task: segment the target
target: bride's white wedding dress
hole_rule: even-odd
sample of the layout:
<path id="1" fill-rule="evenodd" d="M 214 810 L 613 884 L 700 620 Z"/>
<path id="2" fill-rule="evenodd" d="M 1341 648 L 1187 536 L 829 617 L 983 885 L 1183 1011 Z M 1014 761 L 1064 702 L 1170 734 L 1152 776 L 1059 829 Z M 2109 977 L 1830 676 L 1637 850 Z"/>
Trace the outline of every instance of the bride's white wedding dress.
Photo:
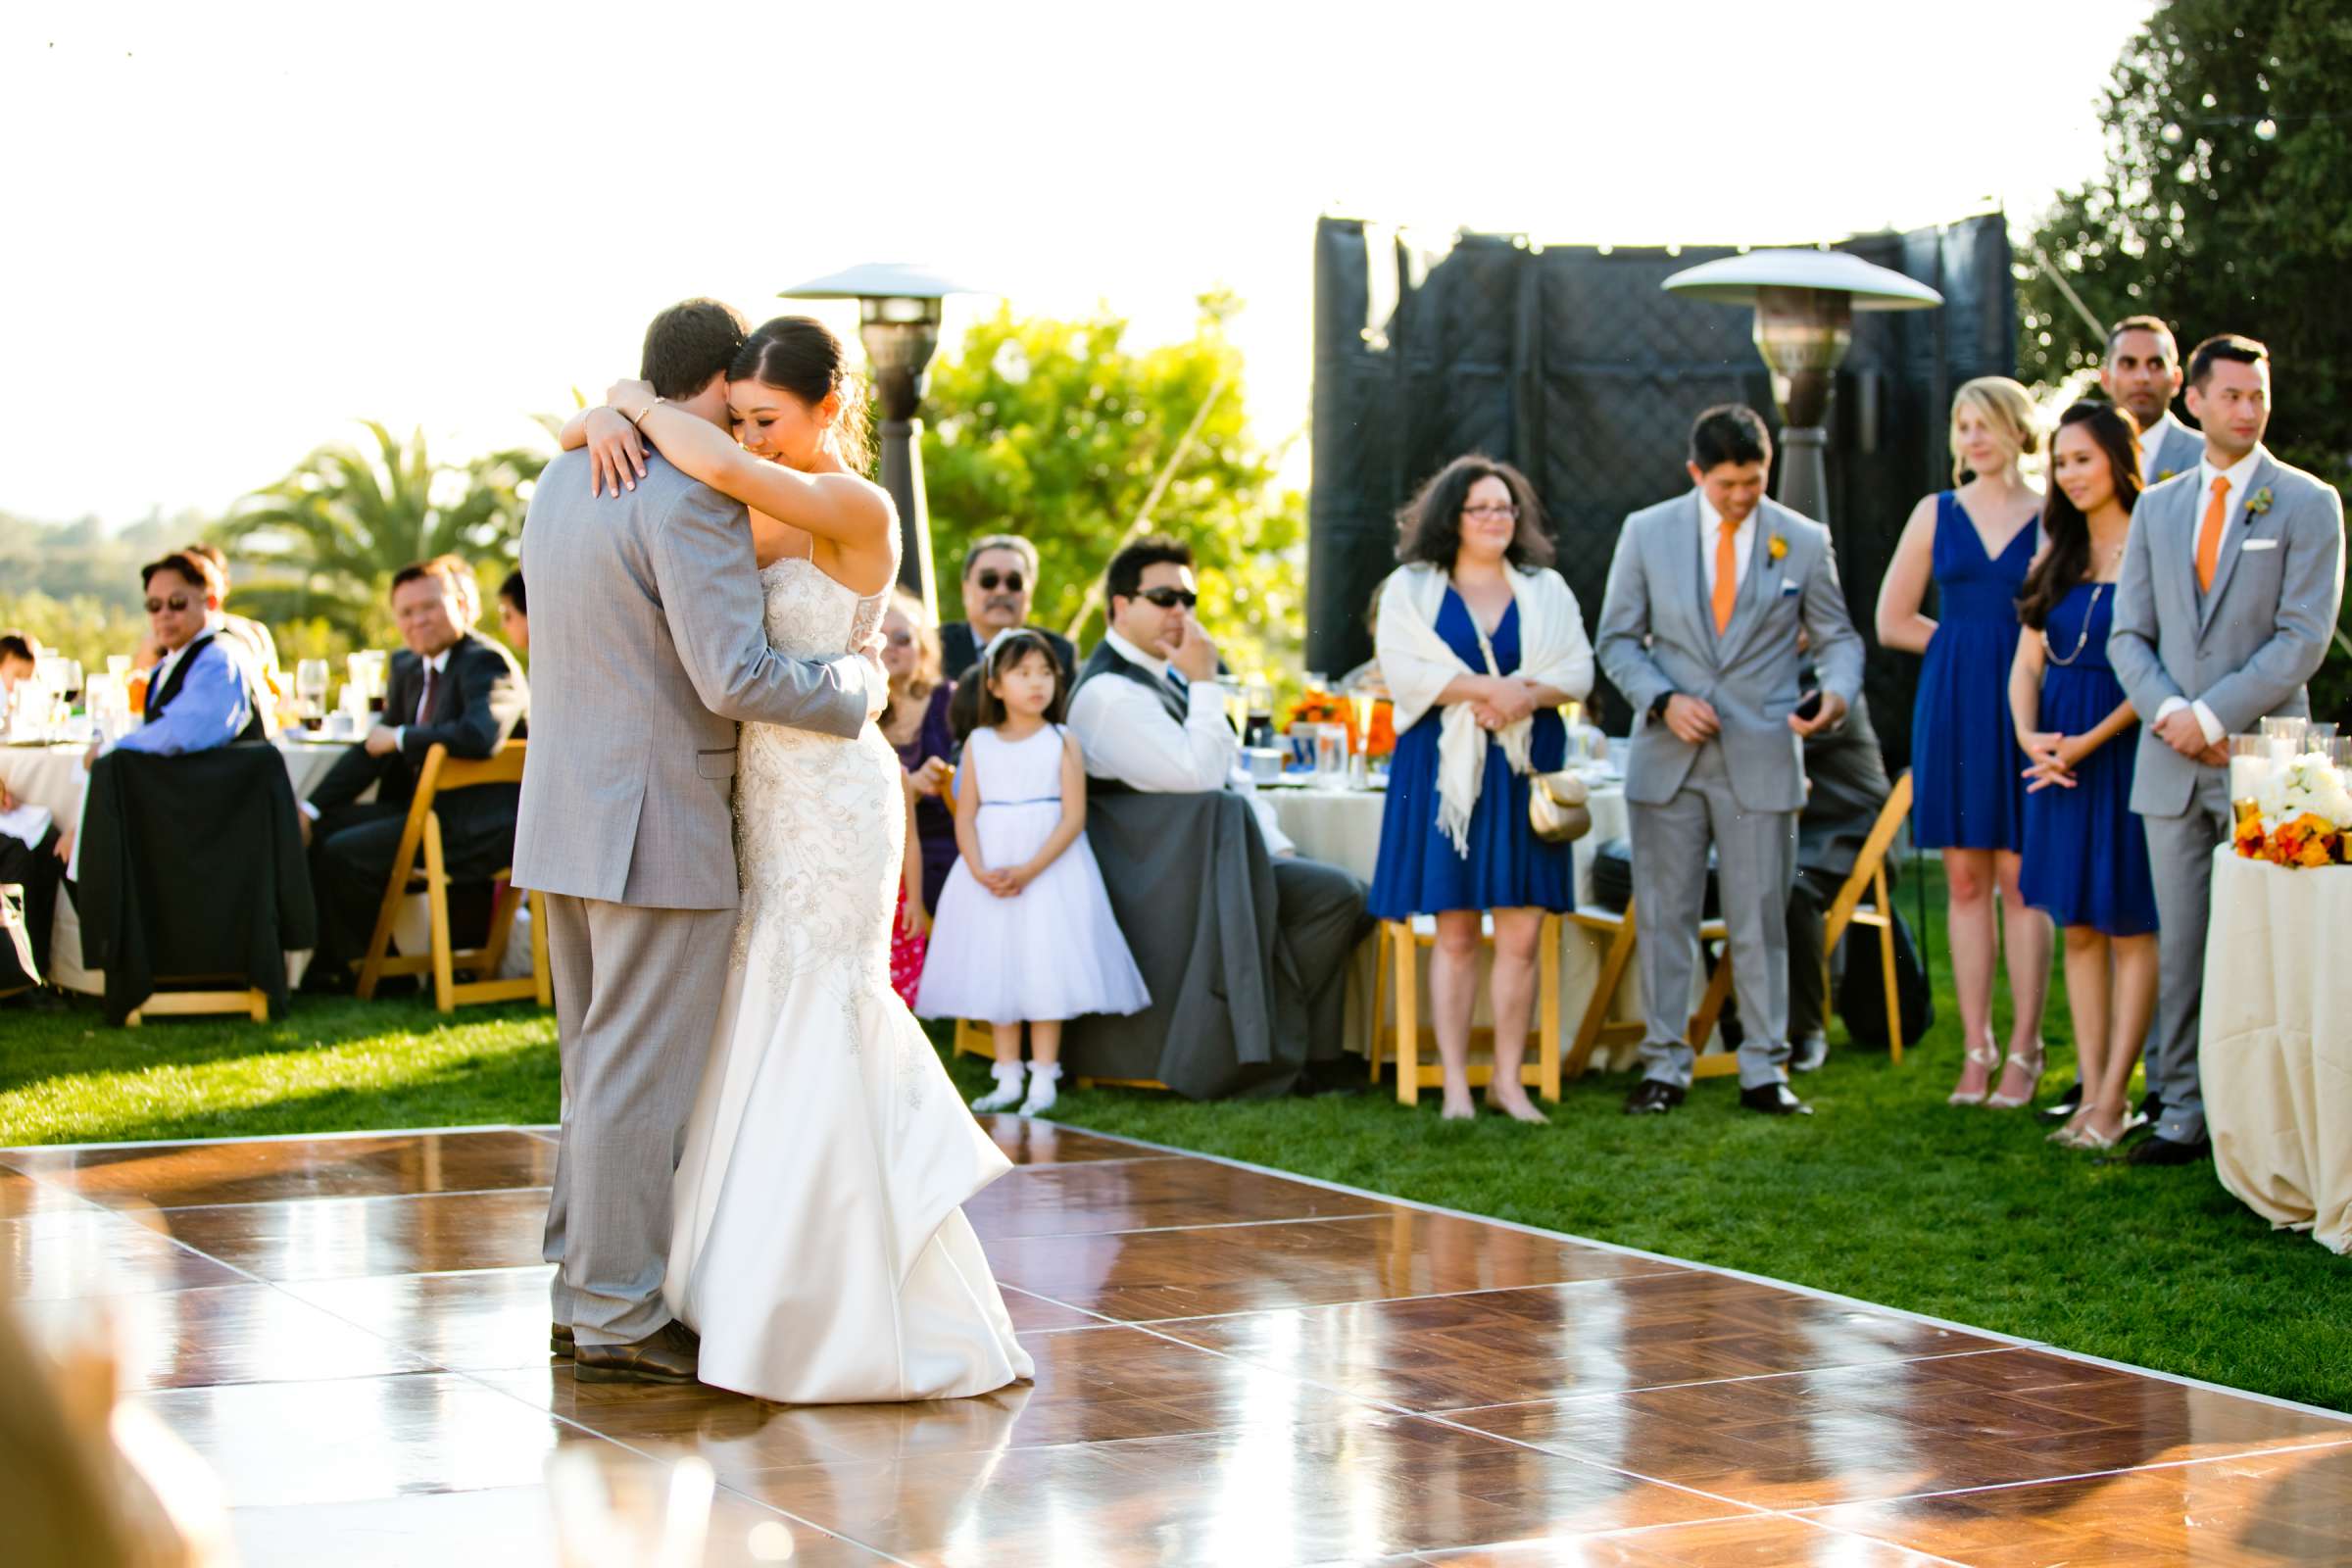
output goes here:
<path id="1" fill-rule="evenodd" d="M 888 955 L 905 830 L 899 757 L 872 725 L 854 741 L 749 722 L 742 726 L 734 794 L 742 895 L 733 957 L 709 1064 L 687 1126 L 674 1188 L 674 1231 L 662 1296 L 671 1312 L 701 1335 L 701 1381 L 772 1400 L 799 1403 L 888 1401 L 978 1396 L 1033 1374 L 961 1203 L 1011 1167 L 966 1110 L 927 1038 L 890 985 Z M 862 599 L 803 559 L 784 559 L 761 571 L 769 643 L 783 654 L 821 659 L 858 648 L 881 621 L 885 598 Z"/>

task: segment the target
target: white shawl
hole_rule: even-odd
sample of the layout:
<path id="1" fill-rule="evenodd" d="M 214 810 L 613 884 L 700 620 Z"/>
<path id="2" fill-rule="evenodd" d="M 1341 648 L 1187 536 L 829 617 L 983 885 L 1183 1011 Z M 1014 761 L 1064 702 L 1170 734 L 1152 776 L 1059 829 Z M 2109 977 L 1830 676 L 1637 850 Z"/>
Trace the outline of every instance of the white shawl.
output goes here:
<path id="1" fill-rule="evenodd" d="M 1435 564 L 1417 564 L 1399 568 L 1387 579 L 1380 596 L 1377 652 L 1381 672 L 1394 702 L 1396 731 L 1400 735 L 1437 705 L 1445 686 L 1462 675 L 1494 673 L 1461 660 L 1434 627 L 1449 582 L 1449 573 Z M 1594 660 L 1575 595 L 1556 570 L 1506 568 L 1519 613 L 1520 661 L 1513 675 L 1565 692 L 1579 702 L 1590 694 L 1594 678 Z M 1446 705 L 1439 741 L 1440 825 L 1466 858 L 1468 827 L 1484 782 L 1487 733 L 1480 731 L 1470 703 Z M 1513 771 L 1531 772 L 1532 714 L 1494 733 Z"/>

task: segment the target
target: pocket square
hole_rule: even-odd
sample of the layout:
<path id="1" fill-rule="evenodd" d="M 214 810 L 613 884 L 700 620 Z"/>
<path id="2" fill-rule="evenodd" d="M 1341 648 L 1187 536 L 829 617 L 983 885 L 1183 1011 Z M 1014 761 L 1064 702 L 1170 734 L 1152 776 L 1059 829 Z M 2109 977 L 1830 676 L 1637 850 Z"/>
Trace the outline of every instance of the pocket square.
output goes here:
<path id="1" fill-rule="evenodd" d="M 1793 597 L 1802 593 L 1802 585 L 1798 583 L 1785 583 L 1781 590 L 1781 598 Z"/>
<path id="2" fill-rule="evenodd" d="M 2247 552 L 2276 550 L 2280 542 L 2275 538 L 2244 540 L 2240 549 Z"/>

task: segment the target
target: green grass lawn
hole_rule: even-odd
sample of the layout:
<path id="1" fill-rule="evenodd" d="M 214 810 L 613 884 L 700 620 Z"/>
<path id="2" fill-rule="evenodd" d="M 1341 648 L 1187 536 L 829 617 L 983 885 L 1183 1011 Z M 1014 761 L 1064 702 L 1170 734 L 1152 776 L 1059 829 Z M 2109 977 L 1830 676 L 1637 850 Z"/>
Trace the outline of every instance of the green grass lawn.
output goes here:
<path id="1" fill-rule="evenodd" d="M 1798 1083 L 1818 1114 L 1785 1121 L 1738 1111 L 1731 1079 L 1702 1081 L 1684 1109 L 1662 1119 L 1621 1116 L 1625 1075 L 1596 1075 L 1568 1087 L 1548 1129 L 1524 1128 L 1495 1116 L 1444 1125 L 1432 1095 L 1408 1110 L 1386 1089 L 1366 1097 L 1195 1104 L 1161 1094 L 1102 1089 L 1065 1096 L 1060 1121 L 1807 1285 L 2159 1369 L 2352 1411 L 2352 1265 L 2298 1234 L 2275 1232 L 2218 1187 L 2209 1166 L 2141 1171 L 2046 1146 L 2040 1116 L 1944 1106 L 1960 1056 L 1952 999 L 1939 983 L 1936 1027 L 1898 1069 L 1879 1054 L 1838 1047 L 1826 1069 Z M 466 1009 L 449 1024 L 419 1002 L 301 1002 L 286 1023 L 165 1019 L 129 1032 L 106 1029 L 92 1003 L 57 1016 L 0 1012 L 0 1145 L 553 1120 L 558 1097 L 552 1019 L 527 1007 Z M 2072 1071 L 2062 995 L 2047 1021 L 2052 1092 Z M 986 1085 L 984 1065 L 967 1057 L 951 1066 L 969 1094 Z M 1930 887 L 1931 925 L 1940 925 L 1939 889 Z"/>

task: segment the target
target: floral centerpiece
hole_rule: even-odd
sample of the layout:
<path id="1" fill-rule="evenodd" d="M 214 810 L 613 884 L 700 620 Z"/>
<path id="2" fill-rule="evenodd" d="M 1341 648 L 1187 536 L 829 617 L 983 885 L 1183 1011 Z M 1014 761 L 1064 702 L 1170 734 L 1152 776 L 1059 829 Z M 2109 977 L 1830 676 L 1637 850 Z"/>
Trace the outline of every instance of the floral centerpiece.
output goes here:
<path id="1" fill-rule="evenodd" d="M 2274 765 L 2253 800 L 2237 802 L 2233 843 L 2237 855 L 2285 866 L 2321 866 L 2352 859 L 2352 794 L 2342 774 L 2327 756 L 2314 752 Z"/>
<path id="2" fill-rule="evenodd" d="M 1309 687 L 1289 705 L 1281 728 L 1286 735 L 1298 724 L 1340 724 L 1346 729 L 1349 754 L 1355 753 L 1364 739 L 1359 736 L 1354 706 L 1347 696 Z M 1383 696 L 1373 704 L 1367 743 L 1361 745 L 1366 756 L 1376 759 L 1390 757 L 1396 744 L 1393 705 L 1389 699 Z"/>

